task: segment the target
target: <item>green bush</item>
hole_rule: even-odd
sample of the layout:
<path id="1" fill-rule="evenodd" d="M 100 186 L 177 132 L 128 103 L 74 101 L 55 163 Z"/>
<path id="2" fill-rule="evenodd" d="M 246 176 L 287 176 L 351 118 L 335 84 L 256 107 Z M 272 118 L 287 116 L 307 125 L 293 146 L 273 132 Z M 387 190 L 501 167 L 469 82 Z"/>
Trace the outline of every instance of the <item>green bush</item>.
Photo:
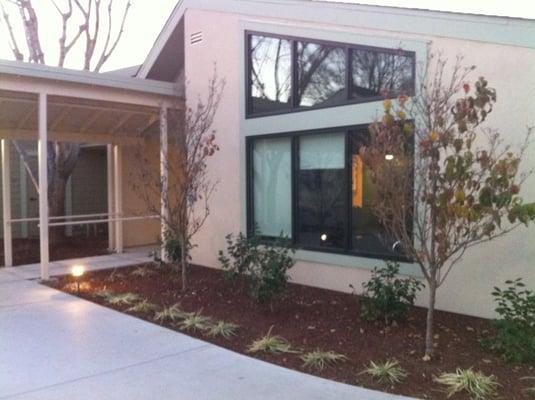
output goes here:
<path id="1" fill-rule="evenodd" d="M 505 290 L 495 287 L 492 293 L 497 304 L 496 311 L 499 316 L 495 323 L 498 332 L 496 336 L 484 339 L 483 344 L 499 353 L 507 360 L 515 362 L 531 362 L 535 361 L 535 292 L 526 288 L 521 278 L 514 280 L 509 280 L 505 282 L 508 286 Z"/>
<path id="2" fill-rule="evenodd" d="M 168 255 L 169 263 L 176 266 L 180 265 L 181 261 L 181 248 L 179 240 L 172 234 L 169 231 L 165 236 L 163 240 L 159 240 L 160 248 L 161 248 L 163 242 L 165 251 Z M 160 251 L 154 251 L 151 255 L 156 263 L 162 266 L 165 264 L 161 257 Z"/>
<path id="3" fill-rule="evenodd" d="M 363 284 L 364 289 L 363 298 L 361 304 L 361 317 L 367 320 L 374 320 L 383 319 L 388 326 L 393 321 L 398 321 L 404 319 L 410 306 L 414 304 L 416 293 L 424 287 L 423 283 L 413 278 L 398 278 L 399 270 L 399 263 L 387 262 L 385 266 L 381 268 L 374 267 L 371 279 Z"/>
<path id="4" fill-rule="evenodd" d="M 292 247 L 288 245 L 288 240 L 281 235 L 277 240 L 269 243 L 263 243 L 257 235 L 253 235 L 249 238 L 240 232 L 235 239 L 233 234 L 226 235 L 227 249 L 226 253 L 220 250 L 218 258 L 227 277 L 233 279 L 239 276 L 245 276 L 249 281 L 251 296 L 260 303 L 268 303 L 285 290 L 289 278 L 287 271 L 295 265 L 292 256 L 295 251 Z"/>

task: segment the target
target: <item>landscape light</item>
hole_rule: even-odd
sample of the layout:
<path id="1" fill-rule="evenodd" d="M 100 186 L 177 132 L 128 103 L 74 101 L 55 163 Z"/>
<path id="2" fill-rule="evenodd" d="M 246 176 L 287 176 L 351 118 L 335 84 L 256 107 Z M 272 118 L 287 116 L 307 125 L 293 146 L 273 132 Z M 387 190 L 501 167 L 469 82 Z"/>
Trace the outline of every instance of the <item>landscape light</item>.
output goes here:
<path id="1" fill-rule="evenodd" d="M 324 242 L 326 241 L 328 237 L 327 238 L 327 234 L 323 233 L 325 234 L 322 234 L 320 238 L 322 239 L 320 240 Z"/>
<path id="2" fill-rule="evenodd" d="M 390 161 L 394 159 L 394 155 L 390 154 L 386 154 L 388 155 L 385 155 L 385 159 L 388 161 Z"/>
<path id="3" fill-rule="evenodd" d="M 78 265 L 76 265 L 71 268 L 71 275 L 75 278 L 77 285 L 77 295 L 81 294 L 80 293 L 80 283 L 79 278 L 82 277 L 85 271 L 85 270 L 84 266 Z"/>
<path id="4" fill-rule="evenodd" d="M 80 277 L 84 274 L 85 270 L 84 266 L 78 265 L 76 265 L 72 267 L 71 272 L 72 276 L 76 278 Z"/>

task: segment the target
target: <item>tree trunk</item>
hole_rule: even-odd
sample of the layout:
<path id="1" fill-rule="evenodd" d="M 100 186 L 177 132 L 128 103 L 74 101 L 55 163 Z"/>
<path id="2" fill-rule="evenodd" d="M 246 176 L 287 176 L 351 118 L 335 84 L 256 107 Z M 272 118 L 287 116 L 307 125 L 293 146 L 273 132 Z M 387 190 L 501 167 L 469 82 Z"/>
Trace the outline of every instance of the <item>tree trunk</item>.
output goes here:
<path id="1" fill-rule="evenodd" d="M 434 314 L 436 299 L 436 281 L 433 277 L 433 281 L 429 285 L 429 301 L 427 313 L 426 326 L 425 351 L 425 359 L 429 359 L 433 356 L 434 352 L 434 331 L 433 327 L 434 321 Z"/>
<path id="2" fill-rule="evenodd" d="M 187 253 L 187 247 L 184 239 L 180 239 L 181 253 L 181 269 L 182 291 L 186 291 L 187 289 L 187 256 L 186 251 Z"/>
<path id="3" fill-rule="evenodd" d="M 52 179 L 53 185 L 49 186 L 48 201 L 49 199 L 49 217 L 64 216 L 66 212 L 65 210 L 66 196 L 66 185 L 67 181 L 56 174 Z M 49 233 L 51 243 L 59 243 L 65 239 L 65 227 L 59 226 L 61 227 L 51 227 Z M 50 222 L 61 222 L 64 220 L 54 220 Z"/>

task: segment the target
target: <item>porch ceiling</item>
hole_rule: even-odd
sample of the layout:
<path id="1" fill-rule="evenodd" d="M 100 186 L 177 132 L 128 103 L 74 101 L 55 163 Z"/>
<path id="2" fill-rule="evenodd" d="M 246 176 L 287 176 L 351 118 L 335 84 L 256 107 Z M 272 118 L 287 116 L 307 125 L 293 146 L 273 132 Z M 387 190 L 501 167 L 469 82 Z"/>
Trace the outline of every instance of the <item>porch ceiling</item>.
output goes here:
<path id="1" fill-rule="evenodd" d="M 48 96 L 48 127 L 50 139 L 57 139 L 88 142 L 93 142 L 97 137 L 108 136 L 118 139 L 126 137 L 134 137 L 140 134 L 158 135 L 158 123 L 159 109 L 154 107 L 60 96 Z M 37 138 L 38 121 L 37 102 L 37 94 L 0 90 L 0 137 L 28 139 Z"/>
<path id="2" fill-rule="evenodd" d="M 47 123 L 49 140 L 85 143 L 110 143 L 134 139 L 141 134 L 158 137 L 159 133 L 159 113 L 162 106 L 174 110 L 183 110 L 183 96 L 175 84 L 135 78 L 113 77 L 103 74 L 24 63 L 0 60 L 0 138 L 37 140 L 38 122 L 38 98 L 40 93 L 47 95 Z"/>

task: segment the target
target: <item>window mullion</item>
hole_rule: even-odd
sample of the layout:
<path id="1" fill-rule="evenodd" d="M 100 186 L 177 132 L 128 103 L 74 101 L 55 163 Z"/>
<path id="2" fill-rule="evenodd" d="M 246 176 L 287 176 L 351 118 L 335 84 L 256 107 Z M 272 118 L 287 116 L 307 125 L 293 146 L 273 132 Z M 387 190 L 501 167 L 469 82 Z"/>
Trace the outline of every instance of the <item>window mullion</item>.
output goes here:
<path id="1" fill-rule="evenodd" d="M 298 100 L 299 92 L 298 88 L 299 82 L 298 66 L 297 49 L 297 41 L 293 39 L 291 44 L 292 50 L 292 83 L 291 94 L 292 98 L 291 100 L 292 108 L 294 109 L 299 107 Z"/>
<path id="2" fill-rule="evenodd" d="M 351 249 L 352 221 L 352 147 L 351 132 L 346 130 L 346 155 L 345 153 L 346 161 L 346 203 L 346 212 L 347 218 L 345 226 L 345 231 L 346 238 L 345 239 L 346 246 L 345 250 L 348 251 Z"/>
<path id="3" fill-rule="evenodd" d="M 292 169 L 291 174 L 292 202 L 292 223 L 292 240 L 293 244 L 298 244 L 297 231 L 298 231 L 297 227 L 298 221 L 297 222 L 298 209 L 297 211 L 298 206 L 297 201 L 298 197 L 297 188 L 298 183 L 297 180 L 297 171 L 299 164 L 299 157 L 298 136 L 293 134 L 292 138 L 291 169 Z"/>

